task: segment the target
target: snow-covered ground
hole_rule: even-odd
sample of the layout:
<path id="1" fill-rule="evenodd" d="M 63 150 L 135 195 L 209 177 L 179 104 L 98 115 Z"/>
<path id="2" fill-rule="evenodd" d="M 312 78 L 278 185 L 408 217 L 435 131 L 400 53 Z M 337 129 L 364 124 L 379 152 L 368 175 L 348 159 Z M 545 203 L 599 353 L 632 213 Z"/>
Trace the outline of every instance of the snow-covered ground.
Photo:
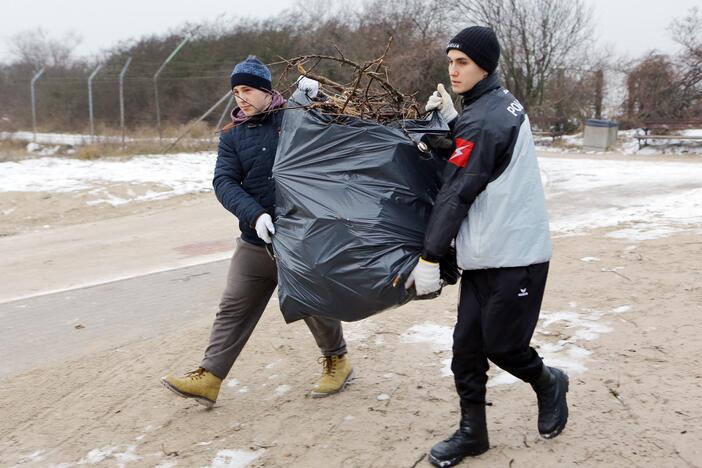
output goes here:
<path id="1" fill-rule="evenodd" d="M 150 156 L 139 156 L 128 159 L 106 158 L 95 160 L 83 160 L 64 158 L 45 157 L 14 162 L 0 162 L 0 192 L 61 192 L 88 191 L 95 192 L 97 199 L 90 203 L 107 203 L 115 206 L 131 202 L 168 198 L 180 195 L 211 190 L 212 175 L 216 156 L 212 153 L 203 152 Z M 115 183 L 137 185 L 149 185 L 155 187 L 143 194 L 128 198 L 110 193 L 109 185 Z"/>
<path id="2" fill-rule="evenodd" d="M 642 135 L 645 133 L 640 129 L 632 130 L 620 131 L 618 141 L 621 151 L 625 154 L 652 155 L 661 154 L 676 154 L 681 155 L 685 154 L 702 155 L 702 140 L 687 140 L 681 139 L 659 140 L 648 140 L 645 146 L 640 147 L 639 142 L 633 137 L 636 135 Z M 683 130 L 678 132 L 681 136 L 696 137 L 702 137 L 702 129 L 691 129 L 689 130 Z"/>
<path id="3" fill-rule="evenodd" d="M 585 159 L 541 158 L 540 164 L 550 210 L 552 231 L 557 235 L 575 234 L 596 228 L 622 225 L 622 229 L 611 235 L 634 238 L 654 237 L 702 225 L 702 164 L 682 162 L 638 161 Z M 133 157 L 129 159 L 105 158 L 97 160 L 83 160 L 48 157 L 0 163 L 0 192 L 64 192 L 87 191 L 94 194 L 91 204 L 107 203 L 113 205 L 172 197 L 189 193 L 210 191 L 213 170 L 216 157 L 212 152 Z M 124 193 L 124 184 L 141 187 L 132 195 Z M 113 193 L 110 189 L 113 184 L 121 184 L 120 190 Z M 666 190 L 657 190 L 657 195 L 651 195 L 653 186 Z"/>
<path id="4" fill-rule="evenodd" d="M 588 358 L 591 353 L 583 346 L 584 342 L 596 340 L 603 334 L 611 332 L 612 328 L 606 324 L 608 320 L 631 309 L 630 305 L 624 304 L 607 311 L 594 310 L 571 303 L 568 310 L 558 311 L 550 311 L 542 310 L 532 344 L 539 348 L 539 354 L 550 364 L 565 370 L 570 374 L 581 374 L 587 371 Z M 453 375 L 450 368 L 452 352 L 453 327 L 428 322 L 411 326 L 400 338 L 404 343 L 428 343 L 434 351 L 442 355 L 441 362 L 443 366 L 440 372 L 443 377 L 449 377 Z M 505 371 L 499 370 L 489 380 L 488 387 L 514 383 L 519 380 Z M 553 334 L 550 328 L 556 324 L 568 329 L 571 335 L 568 339 L 555 342 L 548 337 Z"/>
<path id="5" fill-rule="evenodd" d="M 34 132 L 24 131 L 16 132 L 0 132 L 0 140 L 7 140 L 28 142 L 27 151 L 43 155 L 52 155 L 57 153 L 62 146 L 76 146 L 94 143 L 121 143 L 121 136 L 94 136 L 83 134 L 37 133 L 35 138 Z M 617 143 L 613 149 L 624 154 L 650 155 L 659 154 L 697 154 L 702 155 L 702 140 L 650 140 L 646 146 L 641 148 L 634 136 L 643 133 L 643 129 L 619 130 Z M 583 149 L 583 132 L 570 135 L 564 135 L 555 141 L 550 136 L 535 136 L 535 142 L 539 151 L 546 152 L 560 152 L 565 151 L 589 154 L 598 154 L 603 153 Z M 702 137 L 702 129 L 691 129 L 678 131 L 679 135 Z M 126 142 L 151 141 L 158 141 L 154 138 L 133 138 L 127 137 Z M 191 139 L 191 141 L 208 142 L 217 140 L 213 137 L 208 139 Z M 173 140 L 172 138 L 162 140 L 168 142 Z"/>
<path id="6" fill-rule="evenodd" d="M 86 134 L 41 133 L 34 134 L 33 132 L 25 131 L 20 131 L 16 132 L 0 132 L 0 140 L 5 140 L 18 141 L 43 145 L 52 145 L 75 146 L 96 143 L 119 143 L 122 141 L 121 136 L 103 136 L 99 135 L 93 136 Z M 125 142 L 150 141 L 158 141 L 158 138 L 138 138 L 126 137 Z M 194 139 L 198 141 L 211 141 L 215 139 L 213 135 L 213 138 L 207 139 Z M 163 141 L 169 142 L 175 140 L 172 138 L 164 138 Z M 38 148 L 35 146 L 27 149 L 31 152 Z"/>
<path id="7" fill-rule="evenodd" d="M 545 158 L 541 158 L 540 165 L 549 206 L 552 232 L 557 235 L 574 234 L 596 228 L 622 225 L 626 231 L 621 230 L 611 234 L 634 239 L 651 238 L 692 227 L 698 230 L 702 224 L 702 163 Z"/>
<path id="8" fill-rule="evenodd" d="M 619 130 L 616 144 L 611 150 L 630 155 L 663 155 L 667 154 L 680 155 L 702 155 L 702 140 L 687 140 L 681 139 L 659 140 L 649 140 L 645 146 L 641 147 L 635 136 L 644 133 L 642 129 Z M 586 154 L 605 154 L 600 151 L 587 150 L 583 148 L 583 132 L 575 134 L 562 136 L 554 142 L 552 138 L 547 136 L 539 136 L 534 138 L 538 151 L 547 153 L 565 151 Z M 702 137 L 702 129 L 679 130 L 678 135 L 685 136 Z"/>
<path id="9" fill-rule="evenodd" d="M 92 136 L 84 134 L 70 134 L 48 133 L 37 133 L 35 138 L 34 132 L 22 131 L 16 132 L 0 132 L 0 140 L 7 140 L 29 142 L 34 142 L 39 144 L 52 145 L 70 145 L 74 146 L 91 143 L 96 141 L 105 142 L 121 142 L 121 137 L 98 137 L 94 139 Z"/>

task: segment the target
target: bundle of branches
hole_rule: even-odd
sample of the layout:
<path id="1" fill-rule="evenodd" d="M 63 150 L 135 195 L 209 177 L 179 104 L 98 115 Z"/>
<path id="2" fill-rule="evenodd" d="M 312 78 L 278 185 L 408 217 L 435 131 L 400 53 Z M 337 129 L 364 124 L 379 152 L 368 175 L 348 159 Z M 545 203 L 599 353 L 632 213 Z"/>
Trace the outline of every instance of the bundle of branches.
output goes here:
<path id="1" fill-rule="evenodd" d="M 283 59 L 286 67 L 281 76 L 283 82 L 292 69 L 302 75 L 320 82 L 320 91 L 325 98 L 314 102 L 311 106 L 326 114 L 339 117 L 350 116 L 375 120 L 380 123 L 404 119 L 417 119 L 422 114 L 414 95 L 404 94 L 390 84 L 387 68 L 383 62 L 392 41 L 391 37 L 382 55 L 375 59 L 361 63 L 349 59 L 337 48 L 338 56 L 324 55 L 304 55 L 289 59 Z M 340 83 L 315 72 L 319 64 L 325 62 L 336 62 L 344 71 L 348 70 L 349 82 Z"/>

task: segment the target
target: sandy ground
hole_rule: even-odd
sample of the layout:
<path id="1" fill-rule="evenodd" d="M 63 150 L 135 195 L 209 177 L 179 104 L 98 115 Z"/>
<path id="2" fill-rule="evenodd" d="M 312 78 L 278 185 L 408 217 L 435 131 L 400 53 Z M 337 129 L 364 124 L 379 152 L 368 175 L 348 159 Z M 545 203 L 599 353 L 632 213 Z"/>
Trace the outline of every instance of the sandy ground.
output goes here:
<path id="1" fill-rule="evenodd" d="M 302 323 L 285 326 L 274 300 L 223 387 L 216 407 L 212 411 L 168 393 L 157 381 L 163 373 L 188 371 L 196 366 L 206 342 L 218 299 L 218 288 L 224 281 L 223 272 L 210 275 L 208 292 L 200 298 L 193 314 L 154 335 L 100 343 L 79 357 L 42 363 L 0 378 L 0 466 L 38 466 L 90 464 L 105 466 L 246 466 L 329 467 L 427 467 L 426 453 L 433 443 L 452 432 L 458 420 L 457 397 L 445 368 L 450 357 L 450 331 L 455 321 L 457 287 L 447 288 L 438 300 L 413 303 L 345 327 L 351 359 L 358 376 L 344 393 L 321 400 L 304 396 L 320 372 L 315 344 Z M 702 466 L 702 339 L 698 322 L 702 306 L 702 241 L 698 235 L 684 234 L 637 242 L 605 236 L 609 230 L 600 229 L 583 235 L 556 238 L 550 276 L 535 343 L 550 364 L 569 366 L 571 419 L 562 436 L 548 442 L 537 434 L 535 397 L 527 384 L 509 384 L 495 368 L 487 397 L 494 403 L 488 410 L 491 450 L 463 465 L 480 467 L 633 466 Z M 63 217 L 64 226 L 4 237 L 0 245 L 9 256 L 12 244 L 22 245 L 31 260 L 31 243 L 41 244 L 47 238 L 29 238 L 40 234 L 61 236 L 67 247 L 56 254 L 66 267 L 51 281 L 78 284 L 85 280 L 85 257 L 98 250 L 85 239 L 71 237 L 95 228 L 110 251 L 109 223 L 118 222 L 160 233 L 164 240 L 161 253 L 175 262 L 185 254 L 206 261 L 209 254 L 228 255 L 222 231 L 189 232 L 177 237 L 168 225 L 212 208 L 212 194 L 202 194 L 99 212 L 76 205 L 76 218 Z M 137 271 L 153 261 L 137 243 L 117 247 L 111 262 L 102 265 L 107 279 L 127 262 Z M 18 219 L 8 231 L 20 234 L 38 225 Z M 24 267 L 21 258 L 13 265 L 30 282 L 35 267 Z M 0 320 L 12 314 L 11 303 L 0 304 Z M 432 330 L 441 338 L 432 340 L 417 330 Z M 226 216 L 221 218 L 225 229 L 233 229 Z M 120 257 L 144 257 L 140 263 Z M 3 339 L 22 339 L 8 333 Z"/>
<path id="2" fill-rule="evenodd" d="M 85 223 L 91 221 L 117 218 L 133 214 L 143 214 L 179 206 L 188 201 L 198 199 L 200 194 L 190 194 L 168 199 L 154 201 L 133 203 L 116 206 L 103 203 L 91 205 L 87 204 L 96 198 L 95 194 L 88 190 L 65 193 L 28 192 L 0 192 L 0 213 L 3 221 L 0 227 L 0 237 Z M 112 186 L 104 187 L 112 192 L 122 192 L 126 195 L 128 190 L 134 191 L 133 187 L 123 188 Z"/>

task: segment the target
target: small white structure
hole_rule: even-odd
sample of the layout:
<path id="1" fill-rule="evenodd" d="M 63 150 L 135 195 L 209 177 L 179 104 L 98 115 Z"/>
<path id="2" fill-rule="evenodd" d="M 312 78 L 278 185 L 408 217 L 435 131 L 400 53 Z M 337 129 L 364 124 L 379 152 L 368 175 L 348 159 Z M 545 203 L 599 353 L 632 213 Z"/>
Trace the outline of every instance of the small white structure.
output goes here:
<path id="1" fill-rule="evenodd" d="M 610 120 L 594 119 L 588 119 L 585 123 L 583 146 L 585 150 L 604 151 L 617 142 L 618 123 Z"/>

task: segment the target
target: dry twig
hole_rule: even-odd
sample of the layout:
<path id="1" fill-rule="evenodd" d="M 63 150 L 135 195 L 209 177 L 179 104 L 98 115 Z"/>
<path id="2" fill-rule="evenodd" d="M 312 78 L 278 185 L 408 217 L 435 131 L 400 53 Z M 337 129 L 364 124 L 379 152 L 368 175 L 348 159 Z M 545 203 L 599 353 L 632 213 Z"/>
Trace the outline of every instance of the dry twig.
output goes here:
<path id="1" fill-rule="evenodd" d="M 320 91 L 324 98 L 314 103 L 313 107 L 324 114 L 335 116 L 337 123 L 342 116 L 366 118 L 382 123 L 398 120 L 420 118 L 420 111 L 413 95 L 406 95 L 399 91 L 389 82 L 387 70 L 384 61 L 392 42 L 392 36 L 380 57 L 361 63 L 347 58 L 339 48 L 335 46 L 338 56 L 317 54 L 305 55 L 283 60 L 286 65 L 283 75 L 287 75 L 290 70 L 294 69 L 304 76 L 320 82 Z M 318 73 L 311 73 L 322 62 L 335 62 L 351 76 L 347 84 L 340 83 Z"/>

